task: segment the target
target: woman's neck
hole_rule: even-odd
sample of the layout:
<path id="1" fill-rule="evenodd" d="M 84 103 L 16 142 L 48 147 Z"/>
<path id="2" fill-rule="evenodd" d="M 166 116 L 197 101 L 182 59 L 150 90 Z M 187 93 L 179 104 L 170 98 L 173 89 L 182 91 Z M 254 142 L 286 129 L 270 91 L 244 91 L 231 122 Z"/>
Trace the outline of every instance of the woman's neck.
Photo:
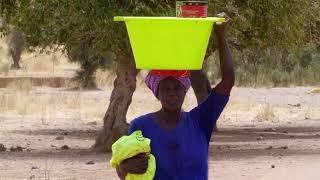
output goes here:
<path id="1" fill-rule="evenodd" d="M 173 110 L 170 110 L 162 108 L 158 113 L 159 115 L 159 120 L 161 124 L 166 126 L 167 127 L 175 127 L 178 122 L 180 121 L 181 117 L 181 109 L 172 111 Z"/>

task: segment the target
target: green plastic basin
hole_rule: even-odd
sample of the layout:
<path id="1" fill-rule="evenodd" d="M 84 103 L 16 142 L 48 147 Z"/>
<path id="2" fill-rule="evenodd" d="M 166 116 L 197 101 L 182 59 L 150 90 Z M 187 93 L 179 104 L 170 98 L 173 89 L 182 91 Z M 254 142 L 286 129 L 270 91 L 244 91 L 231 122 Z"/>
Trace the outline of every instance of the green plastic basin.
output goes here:
<path id="1" fill-rule="evenodd" d="M 130 41 L 132 48 L 137 69 L 153 69 L 176 70 L 197 70 L 202 68 L 202 65 L 212 30 L 215 22 L 223 22 L 224 18 L 209 17 L 207 18 L 187 18 L 165 17 L 126 17 L 116 16 L 113 21 L 124 21 L 126 25 Z"/>

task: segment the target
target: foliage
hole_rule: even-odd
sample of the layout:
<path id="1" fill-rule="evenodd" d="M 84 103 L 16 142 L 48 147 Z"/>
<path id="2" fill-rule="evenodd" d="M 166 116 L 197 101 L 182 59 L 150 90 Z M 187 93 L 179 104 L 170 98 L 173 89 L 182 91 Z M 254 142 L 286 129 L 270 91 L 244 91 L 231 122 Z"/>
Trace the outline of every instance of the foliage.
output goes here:
<path id="1" fill-rule="evenodd" d="M 5 21 L 11 23 L 25 33 L 28 48 L 40 47 L 45 48 L 49 47 L 53 48 L 58 46 L 64 49 L 72 61 L 80 64 L 81 68 L 76 79 L 82 82 L 83 87 L 93 86 L 94 72 L 99 68 L 109 67 L 112 61 L 116 59 L 116 55 L 125 54 L 131 57 L 131 50 L 124 24 L 112 22 L 115 15 L 150 16 L 175 16 L 175 1 L 167 0 L 79 0 L 32 0 L 23 0 L 19 1 L 13 0 L 4 0 L 0 2 L 1 14 Z M 235 55 L 237 69 L 240 74 L 240 82 L 244 82 L 249 79 L 256 79 L 264 74 L 273 74 L 276 78 L 278 73 L 284 71 L 290 73 L 301 68 L 316 67 L 318 62 L 306 60 L 311 55 L 299 56 L 293 52 L 309 43 L 315 50 L 309 53 L 317 54 L 320 44 L 320 2 L 316 0 L 303 1 L 298 0 L 209 0 L 209 15 L 213 16 L 221 12 L 225 12 L 233 18 L 229 31 L 228 40 Z M 270 73 L 267 69 L 271 70 L 278 66 L 277 71 Z M 255 77 L 247 78 L 244 74 Z M 279 80 L 286 82 L 286 77 Z M 302 63 L 296 63 L 301 59 Z"/>
<path id="2" fill-rule="evenodd" d="M 284 86 L 292 84 L 300 85 L 311 84 L 315 84 L 320 81 L 319 75 L 320 53 L 320 1 L 316 0 L 305 1 L 293 0 L 288 1 L 284 0 L 244 0 L 238 1 L 214 0 L 210 0 L 211 6 L 209 14 L 213 15 L 223 11 L 230 15 L 232 19 L 231 27 L 229 29 L 228 40 L 233 51 L 235 62 L 237 85 L 244 86 Z M 215 82 L 219 77 L 218 71 L 217 56 L 208 69 L 211 80 Z"/>
<path id="3" fill-rule="evenodd" d="M 38 47 L 45 49 L 48 47 L 53 48 L 57 46 L 63 47 L 72 62 L 80 63 L 81 67 L 76 78 L 82 83 L 82 87 L 88 88 L 94 85 L 94 72 L 99 68 L 105 68 L 112 64 L 115 53 L 119 53 L 131 55 L 130 47 L 125 28 L 123 23 L 117 23 L 113 22 L 113 17 L 117 15 L 166 15 L 173 10 L 174 3 L 164 0 L 160 1 L 146 0 L 142 1 L 132 0 L 124 0 L 120 1 L 116 0 L 93 0 L 89 1 L 85 0 L 49 0 L 39 0 L 31 1 L 27 0 L 17 1 L 5 0 L 1 3 L 2 15 L 8 21 L 26 34 L 27 46 L 31 49 Z"/>
<path id="4" fill-rule="evenodd" d="M 213 15 L 223 11 L 230 15 L 232 19 L 232 26 L 230 29 L 230 40 L 233 46 L 238 50 L 249 49 L 253 50 L 256 49 L 262 49 L 272 47 L 287 49 L 295 46 L 306 41 L 306 37 L 305 31 L 310 28 L 309 26 L 314 23 L 317 18 L 320 19 L 317 15 L 319 12 L 319 8 L 311 8 L 314 7 L 319 6 L 319 2 L 315 0 L 314 1 L 286 0 L 240 0 L 242 1 L 235 0 L 231 1 L 223 0 L 211 0 L 211 5 L 212 3 L 210 14 Z"/>
<path id="5" fill-rule="evenodd" d="M 235 63 L 236 77 L 236 86 L 252 86 L 250 87 L 262 86 L 273 87 L 278 86 L 301 85 L 317 85 L 320 81 L 320 50 L 318 49 L 316 44 L 309 43 L 302 46 L 297 47 L 289 51 L 286 63 L 284 64 L 280 61 L 283 57 L 282 52 L 275 49 L 271 49 L 269 48 L 260 52 L 257 58 L 257 65 L 242 59 L 248 59 L 244 53 L 234 50 L 233 55 Z M 218 65 L 218 57 L 216 53 L 210 58 L 213 58 L 209 64 L 208 74 L 211 81 L 216 82 L 220 77 Z"/>

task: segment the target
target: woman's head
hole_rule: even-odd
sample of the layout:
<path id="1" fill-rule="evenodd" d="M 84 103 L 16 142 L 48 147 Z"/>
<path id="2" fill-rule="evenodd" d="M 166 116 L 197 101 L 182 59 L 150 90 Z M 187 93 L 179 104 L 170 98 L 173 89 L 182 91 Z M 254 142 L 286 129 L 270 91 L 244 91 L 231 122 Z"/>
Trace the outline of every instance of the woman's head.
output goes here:
<path id="1" fill-rule="evenodd" d="M 178 80 L 172 77 L 167 77 L 169 78 L 166 78 L 161 81 L 160 82 L 158 89 L 157 97 L 160 101 L 162 105 L 163 108 L 174 111 L 175 110 L 180 110 L 184 100 L 186 94 L 186 90 L 182 83 Z"/>
<path id="2" fill-rule="evenodd" d="M 170 110 L 176 110 L 181 109 L 185 96 L 186 92 L 187 92 L 191 85 L 191 84 L 189 77 L 188 78 L 189 72 L 185 71 L 151 71 L 146 78 L 145 82 L 146 82 L 147 86 L 151 89 L 154 94 L 161 102 L 163 108 Z"/>

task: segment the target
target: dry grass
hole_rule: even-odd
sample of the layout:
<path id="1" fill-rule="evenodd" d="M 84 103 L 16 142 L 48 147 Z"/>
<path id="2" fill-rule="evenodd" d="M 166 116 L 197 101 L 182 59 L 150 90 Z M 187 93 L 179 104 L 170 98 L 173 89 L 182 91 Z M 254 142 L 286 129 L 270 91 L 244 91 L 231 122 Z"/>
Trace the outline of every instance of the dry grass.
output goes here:
<path id="1" fill-rule="evenodd" d="M 54 63 L 49 61 L 51 60 L 48 58 L 41 58 L 41 60 L 36 60 L 37 57 L 34 57 L 33 59 L 32 57 L 32 61 L 28 61 L 23 63 L 24 67 L 26 71 L 35 72 L 47 72 L 51 74 L 54 74 Z"/>
<path id="2" fill-rule="evenodd" d="M 48 125 L 64 119 L 71 119 L 85 123 L 95 121 L 101 123 L 108 106 L 111 90 L 101 91 L 65 91 L 49 88 L 34 88 L 30 89 L 26 82 L 26 89 L 29 91 L 23 90 L 20 85 L 11 85 L 10 88 L 0 89 L 0 114 L 16 115 L 24 117 L 30 117 L 41 120 L 42 125 Z M 299 107 L 294 107 L 286 105 L 280 105 L 257 102 L 250 102 L 231 99 L 229 103 L 220 118 L 219 123 L 230 125 L 240 124 L 245 125 L 262 125 L 270 122 L 275 123 L 286 123 L 296 121 L 307 118 L 310 119 L 319 119 L 320 115 L 320 109 L 306 104 Z M 149 112 L 157 111 L 160 107 L 160 104 L 148 89 L 143 86 L 138 88 L 133 96 L 132 103 L 129 108 L 127 115 L 128 122 L 134 118 Z M 196 105 L 196 101 L 192 91 L 189 91 L 183 107 L 187 112 Z"/>
<path id="3" fill-rule="evenodd" d="M 45 54 L 41 54 L 38 52 L 34 52 L 32 53 L 25 53 L 22 57 L 22 63 L 23 71 L 26 72 L 39 72 L 46 73 L 50 75 L 53 75 L 59 71 L 59 69 L 64 68 L 62 67 L 69 68 L 76 68 L 77 66 L 68 62 L 68 58 L 63 54 L 61 52 L 57 52 Z"/>
<path id="4" fill-rule="evenodd" d="M 82 99 L 81 95 L 76 94 L 76 95 L 70 97 L 66 99 L 64 103 L 66 108 L 71 109 L 81 109 L 81 99 Z"/>
<path id="5" fill-rule="evenodd" d="M 32 100 L 29 95 L 30 91 L 32 91 L 33 87 L 31 81 L 24 81 L 20 80 L 22 81 L 14 81 L 8 84 L 7 88 L 4 94 L 2 94 L 1 98 L 2 102 L 0 108 L 1 109 L 3 110 L 14 111 L 21 115 L 26 115 L 28 110 L 26 109 L 30 109 L 32 105 Z"/>
<path id="6" fill-rule="evenodd" d="M 312 89 L 311 92 L 312 93 L 320 93 L 320 88 L 314 88 L 316 89 Z"/>
<path id="7" fill-rule="evenodd" d="M 255 106 L 255 105 L 249 102 L 232 101 L 232 103 L 228 104 L 229 105 L 225 108 L 229 111 L 248 111 L 252 110 Z"/>
<path id="8" fill-rule="evenodd" d="M 0 106 L 0 112 L 4 113 L 17 114 L 22 116 L 31 115 L 38 113 L 39 113 L 39 105 L 37 101 L 36 100 L 35 96 L 27 92 L 17 92 L 13 93 L 5 92 L 6 93 L 1 93 L 0 97 L 1 101 Z"/>
<path id="9" fill-rule="evenodd" d="M 31 80 L 27 80 L 29 79 L 25 80 L 16 80 L 11 82 L 7 85 L 7 89 L 12 92 L 17 92 L 15 91 L 22 92 L 30 92 L 33 88 L 33 86 Z"/>
<path id="10" fill-rule="evenodd" d="M 256 117 L 258 120 L 259 121 L 272 121 L 276 120 L 275 110 L 274 106 L 270 105 L 271 104 L 267 104 L 265 105 L 261 105 L 257 115 Z"/>
<path id="11" fill-rule="evenodd" d="M 79 91 L 73 92 L 61 92 L 53 91 L 49 89 L 44 91 L 40 91 L 36 89 L 29 91 L 19 91 L 20 87 L 15 86 L 11 86 L 10 89 L 6 89 L 0 92 L 0 113 L 5 114 L 14 114 L 22 116 L 31 116 L 40 118 L 42 120 L 42 124 L 47 124 L 56 120 L 56 118 L 75 118 L 81 120 L 101 120 L 106 110 L 108 102 L 101 100 L 102 101 L 93 100 L 91 95 L 86 94 Z"/>
<path id="12" fill-rule="evenodd" d="M 12 60 L 8 53 L 8 48 L 7 44 L 4 39 L 0 39 L 0 75 L 21 76 L 28 76 L 36 74 L 38 75 L 40 74 L 44 76 L 73 76 L 75 70 L 78 69 L 78 65 L 68 62 L 68 57 L 60 51 L 53 52 L 47 53 L 42 53 L 38 50 L 34 52 L 23 52 L 20 63 L 22 69 L 18 70 L 10 70 L 10 65 L 12 64 Z"/>
<path id="13" fill-rule="evenodd" d="M 115 80 L 116 74 L 114 71 L 107 70 L 103 71 L 102 70 L 98 70 L 95 74 L 96 79 L 96 83 L 98 87 L 104 89 L 108 89 L 113 86 L 113 81 Z"/>
<path id="14" fill-rule="evenodd" d="M 9 69 L 10 66 L 8 62 L 2 62 L 0 59 L 0 74 L 7 75 L 8 75 L 10 68 Z"/>
<path id="15" fill-rule="evenodd" d="M 109 70 L 101 71 L 103 70 L 98 70 L 95 75 L 96 77 L 96 82 L 98 87 L 104 89 L 110 89 L 110 87 L 113 87 L 113 83 L 116 77 L 116 72 L 113 70 Z M 137 87 L 142 86 L 144 86 L 144 80 L 146 76 L 149 71 L 147 70 L 143 70 L 139 72 L 136 78 L 137 82 Z"/>
<path id="16" fill-rule="evenodd" d="M 0 39 L 0 75 L 2 74 L 7 75 L 9 71 L 10 67 L 8 58 L 7 54 L 8 48 L 6 44 L 3 39 Z"/>
<path id="17" fill-rule="evenodd" d="M 320 108 L 313 108 L 309 106 L 307 106 L 303 108 L 302 109 L 300 113 L 302 117 L 303 116 L 306 119 L 316 119 L 320 120 Z"/>

